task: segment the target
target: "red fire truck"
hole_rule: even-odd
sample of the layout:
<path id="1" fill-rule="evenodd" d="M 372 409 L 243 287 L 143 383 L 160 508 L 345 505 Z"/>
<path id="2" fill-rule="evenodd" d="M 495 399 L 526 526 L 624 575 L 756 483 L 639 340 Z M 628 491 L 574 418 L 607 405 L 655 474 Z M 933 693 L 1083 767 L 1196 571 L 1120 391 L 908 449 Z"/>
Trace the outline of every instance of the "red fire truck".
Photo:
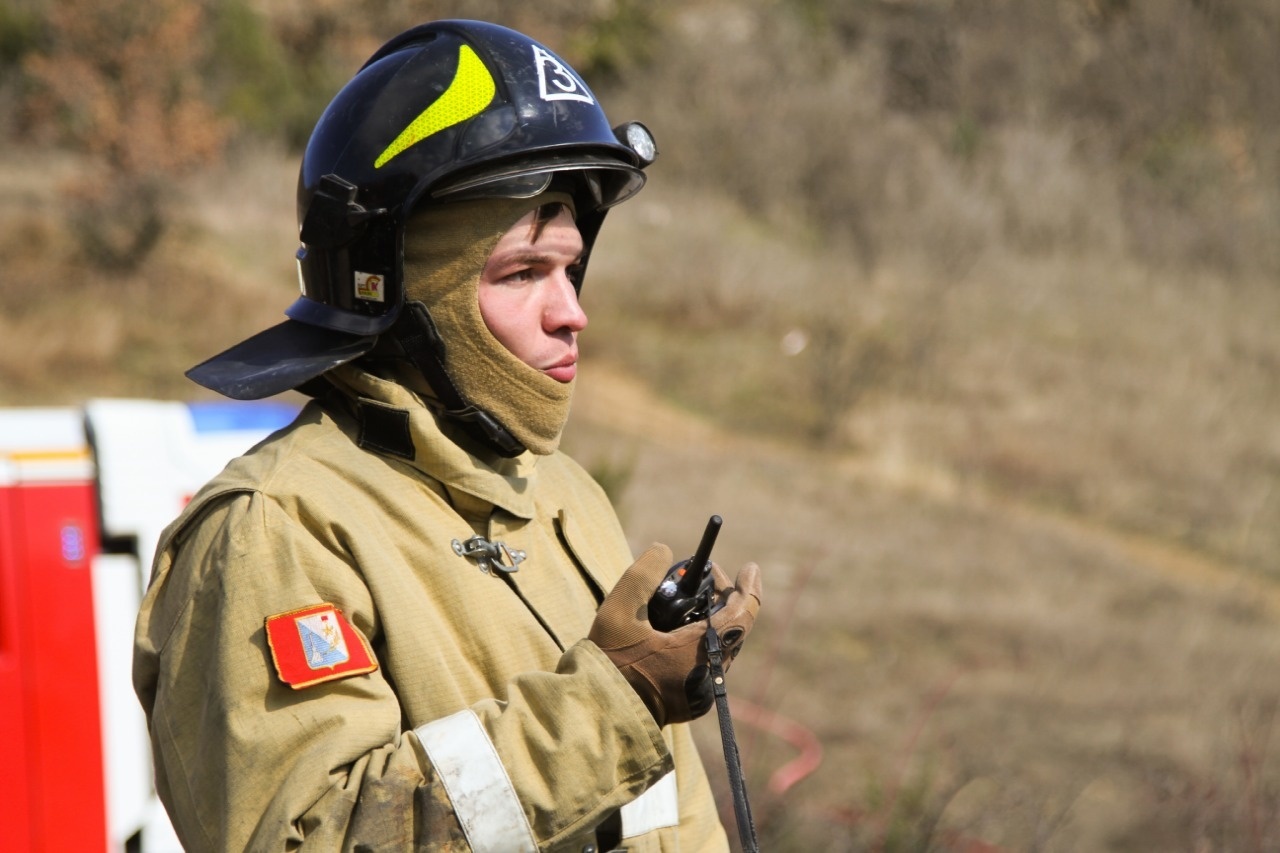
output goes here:
<path id="1" fill-rule="evenodd" d="M 132 630 L 158 536 L 195 491 L 232 458 L 293 418 L 297 408 L 283 403 L 183 403 L 103 399 L 78 408 L 0 409 L 0 710 L 0 763 L 7 779 L 0 801 L 0 837 L 5 851 L 175 851 L 181 849 L 154 792 L 144 717 L 130 687 Z"/>

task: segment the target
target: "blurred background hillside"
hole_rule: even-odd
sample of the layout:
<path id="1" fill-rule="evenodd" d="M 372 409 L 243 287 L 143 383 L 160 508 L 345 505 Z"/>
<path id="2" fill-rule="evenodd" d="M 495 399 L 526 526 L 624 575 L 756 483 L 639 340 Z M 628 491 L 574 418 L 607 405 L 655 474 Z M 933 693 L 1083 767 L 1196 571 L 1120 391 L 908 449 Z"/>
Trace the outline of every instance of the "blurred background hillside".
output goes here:
<path id="1" fill-rule="evenodd" d="M 723 560 L 754 558 L 773 571 L 758 660 L 742 660 L 744 699 L 803 723 L 827 749 L 822 771 L 787 789 L 767 781 L 788 750 L 763 733 L 747 745 L 768 849 L 1268 850 L 1280 848 L 1280 744 L 1270 742 L 1279 699 L 1280 560 L 1280 2 L 1268 0 L 745 0 L 541 2 L 369 0 L 6 0 L 0 21 L 0 404 L 73 403 L 100 396 L 198 397 L 182 370 L 278 319 L 295 292 L 293 191 L 299 150 L 326 101 L 382 41 L 414 22 L 472 16 L 511 25 L 547 42 L 588 78 L 613 120 L 643 119 L 663 150 L 644 194 L 611 214 L 591 267 L 580 416 L 568 444 L 616 493 L 635 544 L 695 535 L 709 510 L 726 515 Z M 706 500 L 670 500 L 673 482 L 692 479 Z"/>

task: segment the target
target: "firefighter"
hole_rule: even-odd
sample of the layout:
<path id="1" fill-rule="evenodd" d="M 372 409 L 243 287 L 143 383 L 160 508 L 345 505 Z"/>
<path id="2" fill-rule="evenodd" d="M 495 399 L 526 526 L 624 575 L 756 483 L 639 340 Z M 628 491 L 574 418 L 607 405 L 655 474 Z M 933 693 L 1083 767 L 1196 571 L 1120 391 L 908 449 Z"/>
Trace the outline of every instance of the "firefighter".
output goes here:
<path id="1" fill-rule="evenodd" d="M 342 89 L 319 120 L 302 159 L 299 188 L 301 294 L 282 322 L 188 371 L 193 380 L 230 397 L 253 400 L 296 388 L 311 398 L 293 423 L 235 461 L 199 492 L 162 538 L 137 626 L 133 679 L 151 728 L 157 790 L 189 850 L 635 850 L 724 850 L 728 845 L 686 723 L 710 708 L 703 622 L 662 634 L 648 624 L 645 604 L 672 564 L 671 550 L 656 544 L 635 561 L 603 490 L 557 447 L 570 405 L 585 314 L 577 301 L 587 261 L 607 209 L 639 191 L 657 148 L 638 122 L 612 129 L 584 80 L 546 47 L 517 32 L 476 21 L 442 21 L 414 28 L 385 44 Z M 749 563 L 734 582 L 715 567 L 717 610 L 711 618 L 734 656 L 761 603 L 758 568 Z"/>

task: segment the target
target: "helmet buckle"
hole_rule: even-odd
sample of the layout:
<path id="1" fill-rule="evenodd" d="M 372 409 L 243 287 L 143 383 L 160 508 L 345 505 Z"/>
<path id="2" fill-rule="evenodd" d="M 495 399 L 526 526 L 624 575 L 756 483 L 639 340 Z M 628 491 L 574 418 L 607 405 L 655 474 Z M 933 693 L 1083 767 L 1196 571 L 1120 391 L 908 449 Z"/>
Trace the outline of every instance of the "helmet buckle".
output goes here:
<path id="1" fill-rule="evenodd" d="M 348 245 L 360 237 L 371 219 L 386 214 L 386 208 L 368 209 L 354 201 L 359 187 L 334 174 L 327 174 L 320 179 L 317 190 L 307 211 L 300 233 L 302 243 L 319 248 L 335 249 Z"/>

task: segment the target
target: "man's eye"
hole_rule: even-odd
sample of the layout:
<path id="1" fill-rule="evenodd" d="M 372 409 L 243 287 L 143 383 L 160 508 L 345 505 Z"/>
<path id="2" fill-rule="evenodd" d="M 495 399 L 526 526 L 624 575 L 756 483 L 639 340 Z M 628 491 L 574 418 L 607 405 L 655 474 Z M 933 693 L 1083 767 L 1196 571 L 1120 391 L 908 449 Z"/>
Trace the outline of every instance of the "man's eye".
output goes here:
<path id="1" fill-rule="evenodd" d="M 524 282 L 531 281 L 534 277 L 534 271 L 529 268 L 524 268 L 508 274 L 504 279 L 514 282 Z"/>

